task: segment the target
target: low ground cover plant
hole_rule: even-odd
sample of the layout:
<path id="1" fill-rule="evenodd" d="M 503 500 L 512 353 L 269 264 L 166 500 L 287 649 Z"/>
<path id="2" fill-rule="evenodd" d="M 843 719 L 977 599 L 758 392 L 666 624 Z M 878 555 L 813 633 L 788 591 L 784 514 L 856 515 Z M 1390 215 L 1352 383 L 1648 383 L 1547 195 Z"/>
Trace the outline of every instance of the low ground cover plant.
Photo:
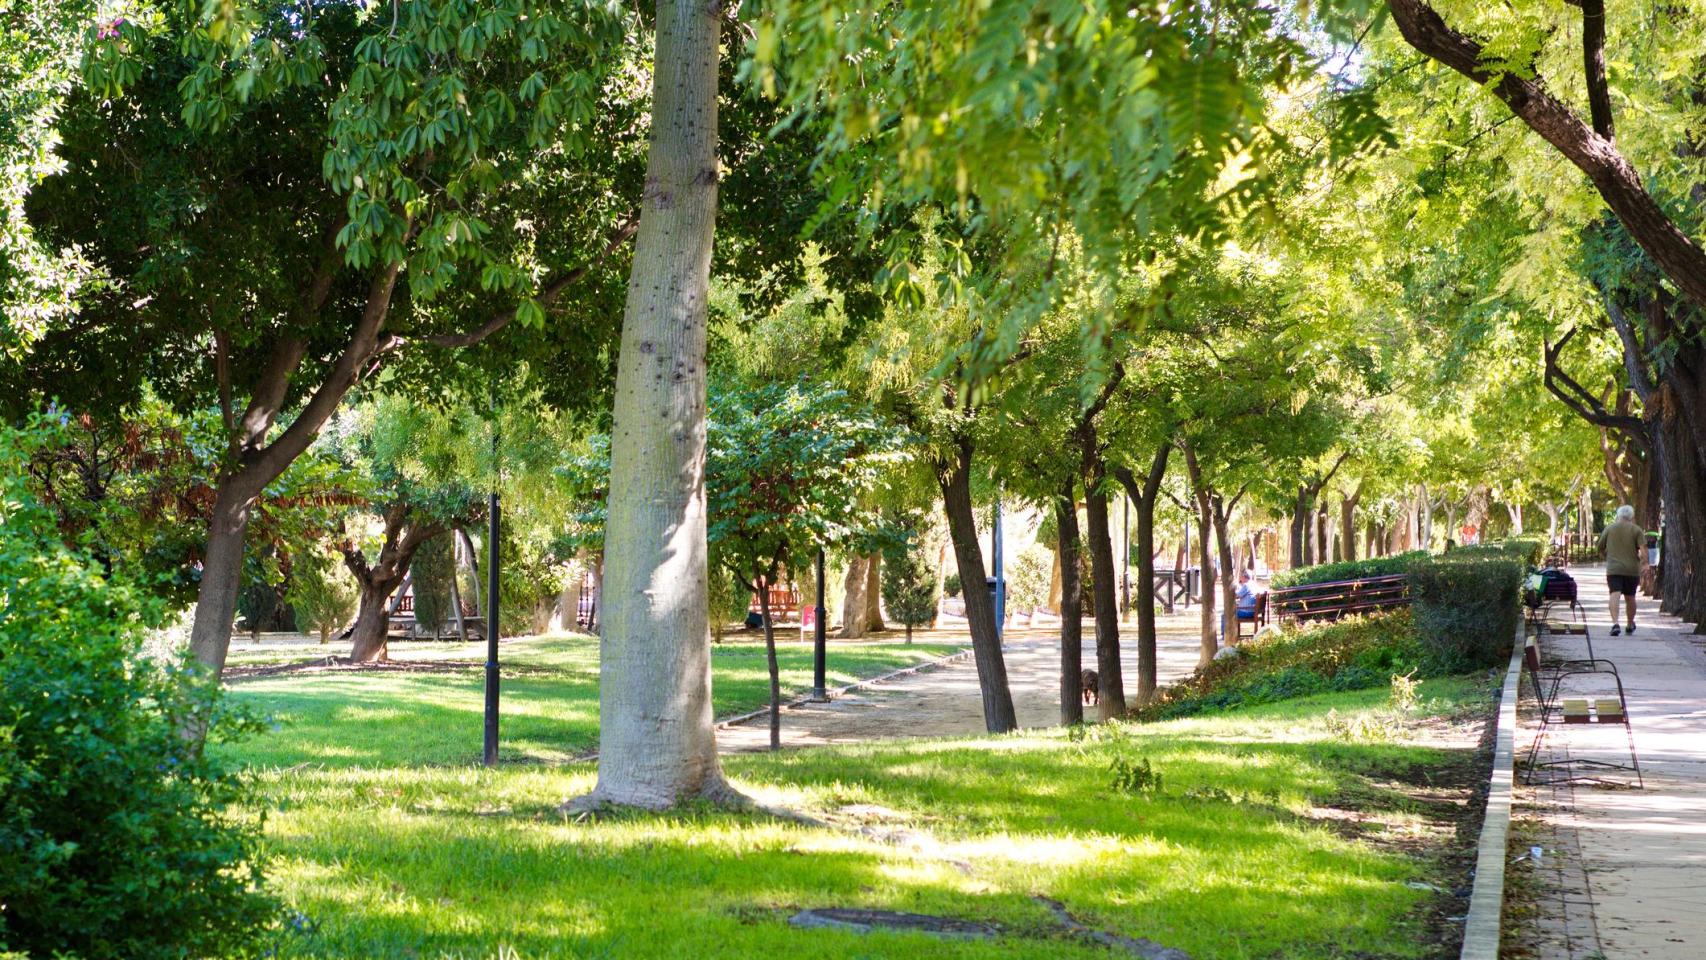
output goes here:
<path id="1" fill-rule="evenodd" d="M 1436 676 L 1446 672 L 1432 667 L 1409 610 L 1398 610 L 1287 630 L 1270 631 L 1241 645 L 1237 656 L 1217 660 L 1184 681 L 1164 691 L 1157 702 L 1138 711 L 1143 719 L 1165 719 L 1328 692 L 1387 686 L 1394 675 Z"/>

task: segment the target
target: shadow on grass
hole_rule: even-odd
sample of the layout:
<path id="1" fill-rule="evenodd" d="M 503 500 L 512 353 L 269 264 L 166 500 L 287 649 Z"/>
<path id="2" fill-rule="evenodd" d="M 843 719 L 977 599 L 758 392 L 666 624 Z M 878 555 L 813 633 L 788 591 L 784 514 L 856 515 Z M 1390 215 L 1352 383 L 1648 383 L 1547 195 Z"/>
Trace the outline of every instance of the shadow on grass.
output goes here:
<path id="1" fill-rule="evenodd" d="M 1339 697 L 1258 719 L 1229 718 L 1217 728 L 1270 739 L 1219 740 L 1199 722 L 1121 729 L 1074 742 L 1058 732 L 983 740 L 903 742 L 732 759 L 730 775 L 760 798 L 837 818 L 840 828 L 826 829 L 707 809 L 569 823 L 554 813 L 557 802 L 592 786 L 589 769 L 324 769 L 262 774 L 263 787 L 278 806 L 270 827 L 280 885 L 316 931 L 286 937 L 286 955 L 398 957 L 596 957 L 1106 957 L 1106 950 L 1063 938 L 1033 895 L 1053 896 L 1091 925 L 1177 947 L 1197 958 L 1421 957 L 1431 953 L 1412 910 L 1425 895 L 1404 883 L 1427 876 L 1427 864 L 1395 851 L 1353 842 L 1305 816 L 1312 802 L 1348 791 L 1395 799 L 1382 783 L 1461 761 L 1459 751 L 1321 739 L 1321 713 L 1378 705 L 1374 693 Z M 994 942 L 942 942 L 916 935 L 801 931 L 785 924 L 794 909 L 829 906 L 876 907 L 999 923 L 1006 933 Z M 1109 768 L 1116 758 L 1147 759 L 1163 778 L 1158 792 L 1115 790 Z M 1203 799 L 1193 791 L 1209 786 L 1230 799 Z"/>

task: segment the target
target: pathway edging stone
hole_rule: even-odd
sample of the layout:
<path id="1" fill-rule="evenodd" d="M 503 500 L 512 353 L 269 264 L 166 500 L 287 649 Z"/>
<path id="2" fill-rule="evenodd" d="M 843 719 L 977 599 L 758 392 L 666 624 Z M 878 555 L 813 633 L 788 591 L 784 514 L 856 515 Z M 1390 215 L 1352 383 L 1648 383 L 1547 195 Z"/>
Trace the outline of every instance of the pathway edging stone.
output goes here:
<path id="1" fill-rule="evenodd" d="M 1524 644 L 1524 627 L 1519 624 L 1500 699 L 1496 731 L 1495 752 L 1481 833 L 1478 843 L 1473 885 L 1460 960 L 1498 960 L 1501 940 L 1501 925 L 1514 780 L 1515 736 Z"/>

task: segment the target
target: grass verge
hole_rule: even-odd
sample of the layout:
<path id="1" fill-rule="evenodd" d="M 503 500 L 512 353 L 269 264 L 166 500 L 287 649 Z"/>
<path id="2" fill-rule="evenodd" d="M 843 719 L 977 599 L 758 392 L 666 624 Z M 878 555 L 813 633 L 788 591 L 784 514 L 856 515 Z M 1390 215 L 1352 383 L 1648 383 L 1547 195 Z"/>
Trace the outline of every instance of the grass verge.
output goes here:
<path id="1" fill-rule="evenodd" d="M 740 788 L 764 802 L 807 812 L 830 823 L 821 827 L 711 809 L 571 822 L 557 813 L 558 803 L 593 786 L 591 766 L 422 767 L 410 740 L 430 733 L 432 718 L 339 715 L 332 720 L 374 737 L 369 764 L 313 763 L 255 772 L 273 809 L 267 827 L 276 885 L 296 913 L 277 946 L 284 957 L 506 958 L 629 957 L 744 958 L 756 956 L 1106 958 L 1107 949 L 1065 935 L 1034 896 L 1053 897 L 1090 926 L 1175 947 L 1195 958 L 1428 958 L 1442 955 L 1428 915 L 1440 869 L 1427 852 L 1439 838 L 1441 811 L 1413 799 L 1408 787 L 1473 763 L 1474 747 L 1440 747 L 1427 729 L 1486 708 L 1484 683 L 1446 678 L 1424 684 L 1398 735 L 1368 742 L 1346 735 L 1346 718 L 1392 714 L 1386 689 L 1334 693 L 1167 722 L 1028 732 L 995 738 L 893 742 L 729 758 L 725 768 Z M 795 930 L 786 920 L 796 909 L 831 906 L 894 909 L 992 922 L 1003 931 L 994 941 L 940 941 L 923 935 Z M 238 748 L 251 759 L 280 764 L 291 752 L 263 741 Z M 291 733 L 297 760 L 314 759 L 313 744 Z M 351 689 L 351 705 L 374 699 Z"/>

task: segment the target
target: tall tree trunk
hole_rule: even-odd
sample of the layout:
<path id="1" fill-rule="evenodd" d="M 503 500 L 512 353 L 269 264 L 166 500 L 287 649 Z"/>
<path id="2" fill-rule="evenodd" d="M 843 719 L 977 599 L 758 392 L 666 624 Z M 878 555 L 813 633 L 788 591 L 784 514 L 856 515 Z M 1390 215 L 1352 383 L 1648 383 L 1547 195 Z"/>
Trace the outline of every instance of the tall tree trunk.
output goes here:
<path id="1" fill-rule="evenodd" d="M 242 464 L 218 480 L 191 634 L 191 651 L 200 664 L 216 676 L 222 671 L 228 651 L 243 566 L 246 529 L 253 503 L 310 445 L 374 357 L 401 263 L 381 266 L 371 279 L 361 314 L 341 354 L 290 423 L 275 440 L 267 440 L 290 392 L 291 381 L 305 354 L 306 344 L 289 336 L 277 342 L 240 418 L 226 422 L 233 457 Z M 341 257 L 333 247 L 325 261 L 330 265 L 312 280 L 305 302 L 318 312 L 324 305 Z"/>
<path id="2" fill-rule="evenodd" d="M 1087 453 L 1085 481 L 1086 509 L 1086 539 L 1091 562 L 1099 687 L 1098 718 L 1102 720 L 1117 719 L 1125 715 L 1126 710 L 1120 649 L 1118 597 L 1111 539 L 1108 497 L 1104 486 L 1105 467 L 1093 453 Z"/>
<path id="3" fill-rule="evenodd" d="M 1209 503 L 1210 495 L 1206 492 L 1197 496 L 1198 507 L 1197 520 L 1199 562 L 1203 571 L 1203 588 L 1201 592 L 1200 619 L 1200 646 L 1199 667 L 1211 663 L 1218 650 L 1218 626 L 1216 610 L 1216 590 L 1211 588 L 1209 579 L 1214 563 L 1214 544 L 1212 538 L 1212 507 Z"/>
<path id="4" fill-rule="evenodd" d="M 1209 579 L 1214 563 L 1214 545 L 1211 539 L 1213 523 L 1212 489 L 1208 486 L 1190 446 L 1183 446 L 1195 509 L 1194 519 L 1196 524 L 1199 559 L 1203 580 L 1200 611 L 1200 641 L 1199 668 L 1210 664 L 1218 651 L 1218 637 L 1215 596 L 1216 590 L 1210 587 Z M 1294 523 L 1301 518 L 1302 524 L 1295 527 L 1293 534 L 1294 541 L 1300 536 L 1307 540 L 1310 513 L 1304 512 L 1294 516 Z"/>
<path id="5" fill-rule="evenodd" d="M 1343 559 L 1347 561 L 1356 561 L 1358 552 L 1356 543 L 1357 537 L 1355 513 L 1361 494 L 1362 485 L 1360 481 L 1356 488 L 1341 499 L 1340 538 L 1343 548 Z"/>
<path id="6" fill-rule="evenodd" d="M 867 592 L 870 581 L 868 574 L 870 558 L 862 556 L 854 556 L 849 559 L 849 565 L 844 578 L 844 593 L 842 609 L 842 627 L 837 636 L 842 639 L 859 639 L 865 636 L 869 604 Z"/>
<path id="7" fill-rule="evenodd" d="M 1294 569 L 1312 565 L 1314 561 L 1309 550 L 1309 529 L 1312 510 L 1312 499 L 1304 487 L 1299 486 L 1296 493 L 1291 520 L 1290 537 L 1290 555 L 1289 566 Z"/>
<path id="8" fill-rule="evenodd" d="M 937 463 L 937 476 L 958 570 L 962 581 L 966 615 L 972 638 L 974 657 L 978 670 L 986 727 L 992 733 L 1009 732 L 1017 727 L 1016 715 L 999 637 L 997 633 L 993 598 L 986 586 L 987 574 L 977 533 L 971 493 L 971 471 L 974 449 L 970 440 L 962 437 L 954 441 L 954 449 L 945 460 Z"/>
<path id="9" fill-rule="evenodd" d="M 1115 473 L 1135 507 L 1136 519 L 1136 551 L 1138 563 L 1135 603 L 1137 619 L 1138 664 L 1138 703 L 1144 706 L 1154 701 L 1158 691 L 1158 664 L 1155 607 L 1155 512 L 1172 447 L 1167 441 L 1158 445 L 1141 487 L 1129 469 L 1117 467 Z"/>
<path id="10" fill-rule="evenodd" d="M 219 483 L 209 522 L 207 548 L 203 561 L 191 634 L 191 649 L 196 661 L 217 675 L 222 671 L 228 651 L 242 582 L 247 524 L 254 498 L 259 493 L 239 478 L 225 478 Z"/>
<path id="11" fill-rule="evenodd" d="M 1080 538 L 1076 507 L 1076 478 L 1068 479 L 1054 505 L 1058 538 L 1056 556 L 1061 583 L 1060 600 L 1060 707 L 1062 724 L 1068 726 L 1079 724 L 1084 721 L 1082 679 L 1082 585 L 1079 555 Z"/>
<path id="12" fill-rule="evenodd" d="M 579 807 L 613 804 L 662 810 L 694 797 L 734 798 L 720 770 L 713 728 L 707 600 L 705 461 L 706 421 L 705 345 L 709 276 L 717 202 L 718 69 L 721 7 L 689 0 L 658 0 L 650 145 L 644 192 L 625 309 L 614 406 L 605 585 L 600 667 L 600 745 L 597 786 Z"/>
<path id="13" fill-rule="evenodd" d="M 1221 611 L 1222 636 L 1228 645 L 1235 645 L 1238 634 L 1238 623 L 1236 617 L 1236 573 L 1232 561 L 1231 543 L 1229 533 L 1231 508 L 1227 505 L 1222 495 L 1216 494 L 1211 499 L 1212 518 L 1217 549 L 1220 561 Z M 1327 515 L 1323 512 L 1323 521 Z"/>
<path id="14" fill-rule="evenodd" d="M 1661 579 L 1661 609 L 1699 627 L 1706 627 L 1706 583 L 1701 582 L 1706 573 L 1706 466 L 1694 438 L 1678 415 L 1663 416 L 1659 428 L 1659 462 L 1663 472 L 1664 525 Z"/>
<path id="15" fill-rule="evenodd" d="M 1331 527 L 1327 501 L 1324 496 L 1317 506 L 1314 522 L 1314 528 L 1316 532 L 1317 556 L 1320 563 L 1329 563 L 1333 561 L 1331 537 Z"/>
<path id="16" fill-rule="evenodd" d="M 768 590 L 773 575 L 758 577 L 757 593 L 759 597 L 766 651 L 770 699 L 769 722 L 769 744 L 772 751 L 778 751 L 781 745 L 780 732 L 780 697 L 779 670 Z"/>
<path id="17" fill-rule="evenodd" d="M 867 562 L 865 629 L 872 632 L 886 630 L 881 610 L 881 591 L 880 578 L 881 554 L 872 554 Z"/>
<path id="18" fill-rule="evenodd" d="M 1433 533 L 1433 502 L 1425 484 L 1417 484 L 1416 493 L 1418 509 L 1418 523 L 1416 548 L 1425 551 L 1431 552 L 1431 545 Z"/>

